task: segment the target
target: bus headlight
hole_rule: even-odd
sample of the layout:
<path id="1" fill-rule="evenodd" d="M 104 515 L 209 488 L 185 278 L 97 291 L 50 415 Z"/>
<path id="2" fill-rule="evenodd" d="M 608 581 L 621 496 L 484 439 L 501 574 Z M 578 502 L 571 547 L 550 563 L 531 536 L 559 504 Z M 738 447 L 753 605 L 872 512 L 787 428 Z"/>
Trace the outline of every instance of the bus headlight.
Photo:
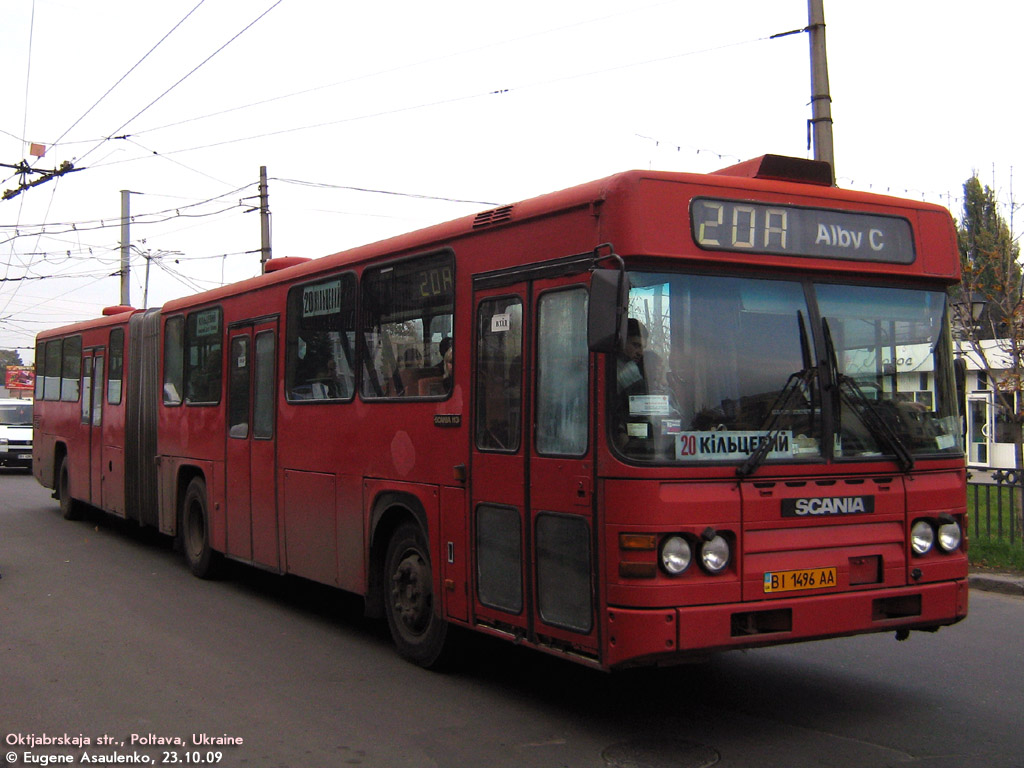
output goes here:
<path id="1" fill-rule="evenodd" d="M 939 548 L 944 552 L 949 553 L 955 551 L 960 547 L 962 535 L 959 525 L 954 521 L 940 518 L 940 523 L 937 534 L 937 540 Z"/>
<path id="2" fill-rule="evenodd" d="M 918 520 L 913 525 L 911 531 L 911 546 L 912 550 L 915 555 L 921 556 L 929 552 L 934 544 L 935 536 L 935 532 L 930 522 L 926 520 Z"/>
<path id="3" fill-rule="evenodd" d="M 660 548 L 660 562 L 664 571 L 670 575 L 679 575 L 686 571 L 692 562 L 692 552 L 689 542 L 681 536 L 674 535 L 664 538 Z"/>
<path id="4" fill-rule="evenodd" d="M 711 537 L 706 537 L 702 543 L 700 549 L 701 564 L 708 573 L 715 574 L 720 573 L 729 565 L 731 553 L 728 541 L 722 535 L 715 534 Z"/>

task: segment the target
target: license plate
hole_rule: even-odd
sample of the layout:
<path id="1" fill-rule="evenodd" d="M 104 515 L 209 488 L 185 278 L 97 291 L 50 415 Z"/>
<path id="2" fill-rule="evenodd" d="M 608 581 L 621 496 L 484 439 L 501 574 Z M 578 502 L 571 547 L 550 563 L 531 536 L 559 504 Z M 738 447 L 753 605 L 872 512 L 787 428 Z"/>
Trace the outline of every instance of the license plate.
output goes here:
<path id="1" fill-rule="evenodd" d="M 776 572 L 766 572 L 764 576 L 763 589 L 764 593 L 769 593 L 827 588 L 833 588 L 837 584 L 835 567 Z"/>
<path id="2" fill-rule="evenodd" d="M 17 455 L 17 459 L 22 460 L 31 460 L 32 458 L 32 454 L 30 453 L 28 454 L 19 454 Z"/>

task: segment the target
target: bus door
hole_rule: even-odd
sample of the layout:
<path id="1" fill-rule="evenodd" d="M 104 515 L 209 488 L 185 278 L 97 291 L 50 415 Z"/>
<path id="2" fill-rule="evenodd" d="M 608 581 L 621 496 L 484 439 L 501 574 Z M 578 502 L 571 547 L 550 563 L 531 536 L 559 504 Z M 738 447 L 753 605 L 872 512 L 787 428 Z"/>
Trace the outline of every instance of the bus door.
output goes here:
<path id="1" fill-rule="evenodd" d="M 472 539 L 474 551 L 474 609 L 477 621 L 527 635 L 531 639 L 589 651 L 596 650 L 592 442 L 589 435 L 591 390 L 586 332 L 587 289 L 577 278 L 533 281 L 476 293 L 472 489 Z"/>
<path id="2" fill-rule="evenodd" d="M 529 591 L 527 488 L 524 365 L 528 357 L 528 285 L 520 284 L 476 293 L 473 378 L 471 494 L 471 529 L 474 572 L 471 583 L 476 621 L 525 637 L 530 629 L 530 613 L 525 596 Z"/>
<path id="3" fill-rule="evenodd" d="M 273 569 L 280 568 L 278 536 L 276 479 L 276 368 L 277 318 L 233 326 L 229 333 L 229 371 L 228 422 L 226 456 L 227 474 L 226 504 L 227 552 L 232 557 Z"/>
<path id="4" fill-rule="evenodd" d="M 103 508 L 102 487 L 102 452 L 103 442 L 102 427 L 104 360 L 104 349 L 100 347 L 92 350 L 83 350 L 83 357 L 81 399 L 81 422 L 87 433 L 89 492 L 87 496 L 90 504 Z"/>

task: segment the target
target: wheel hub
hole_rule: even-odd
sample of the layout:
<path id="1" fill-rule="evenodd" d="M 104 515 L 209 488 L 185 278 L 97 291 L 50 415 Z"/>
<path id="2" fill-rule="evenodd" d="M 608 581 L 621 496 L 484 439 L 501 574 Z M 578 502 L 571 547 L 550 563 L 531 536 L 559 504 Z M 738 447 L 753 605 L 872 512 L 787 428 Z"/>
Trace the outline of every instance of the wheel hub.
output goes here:
<path id="1" fill-rule="evenodd" d="M 395 614 L 408 629 L 416 633 L 422 632 L 429 621 L 431 611 L 430 578 L 430 569 L 426 562 L 416 553 L 409 553 L 399 563 L 392 577 L 392 603 Z"/>

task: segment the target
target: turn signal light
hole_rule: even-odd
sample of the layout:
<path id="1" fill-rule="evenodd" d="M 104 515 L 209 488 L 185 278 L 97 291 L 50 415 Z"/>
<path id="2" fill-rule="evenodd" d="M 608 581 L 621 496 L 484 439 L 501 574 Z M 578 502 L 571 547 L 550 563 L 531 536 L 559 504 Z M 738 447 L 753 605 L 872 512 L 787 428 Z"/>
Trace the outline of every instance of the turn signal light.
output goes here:
<path id="1" fill-rule="evenodd" d="M 652 551 L 656 549 L 657 545 L 657 539 L 656 535 L 650 534 L 619 534 L 619 543 L 620 549 L 626 550 L 643 551 Z"/>

